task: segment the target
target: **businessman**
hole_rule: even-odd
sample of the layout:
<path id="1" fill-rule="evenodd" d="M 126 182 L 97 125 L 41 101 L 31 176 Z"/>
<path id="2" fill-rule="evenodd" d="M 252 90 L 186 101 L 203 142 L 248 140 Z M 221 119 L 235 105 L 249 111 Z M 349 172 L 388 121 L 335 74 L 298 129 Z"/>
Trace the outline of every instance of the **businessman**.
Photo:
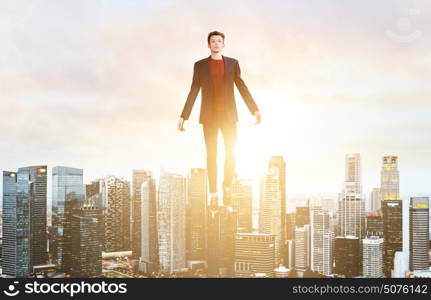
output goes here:
<path id="1" fill-rule="evenodd" d="M 223 191 L 223 203 L 226 207 L 231 205 L 231 192 L 232 182 L 235 166 L 235 147 L 237 135 L 237 124 L 238 118 L 234 94 L 234 82 L 237 87 L 250 112 L 254 115 L 256 120 L 255 124 L 261 123 L 261 115 L 255 102 L 241 76 L 238 60 L 222 55 L 224 46 L 225 35 L 217 30 L 209 33 L 207 38 L 208 46 L 211 52 L 211 56 L 195 62 L 192 82 L 190 91 L 178 122 L 178 130 L 184 131 L 184 122 L 188 119 L 190 115 L 199 90 L 201 89 L 201 107 L 199 121 L 203 126 L 207 157 L 207 169 L 209 182 L 210 202 L 211 206 L 218 206 L 217 181 L 217 150 L 218 130 L 222 131 L 225 150 L 224 177 L 222 185 Z"/>

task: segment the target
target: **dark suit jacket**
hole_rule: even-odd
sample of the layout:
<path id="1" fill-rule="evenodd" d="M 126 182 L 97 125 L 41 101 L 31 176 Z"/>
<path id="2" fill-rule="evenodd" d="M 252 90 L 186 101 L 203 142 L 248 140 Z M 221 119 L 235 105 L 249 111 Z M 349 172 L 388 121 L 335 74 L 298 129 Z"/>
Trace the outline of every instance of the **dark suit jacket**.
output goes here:
<path id="1" fill-rule="evenodd" d="M 211 56 L 195 62 L 194 69 L 193 78 L 190 91 L 183 109 L 181 116 L 184 120 L 188 119 L 190 115 L 199 90 L 202 89 L 201 98 L 201 108 L 199 120 L 199 123 L 205 123 L 211 120 L 214 110 L 213 108 L 212 93 L 213 86 L 210 71 L 210 60 Z M 239 121 L 234 96 L 234 83 L 235 83 L 240 93 L 250 112 L 253 114 L 259 110 L 246 85 L 240 75 L 240 69 L 238 60 L 229 57 L 223 56 L 224 62 L 224 84 L 226 111 L 228 119 L 235 122 Z"/>

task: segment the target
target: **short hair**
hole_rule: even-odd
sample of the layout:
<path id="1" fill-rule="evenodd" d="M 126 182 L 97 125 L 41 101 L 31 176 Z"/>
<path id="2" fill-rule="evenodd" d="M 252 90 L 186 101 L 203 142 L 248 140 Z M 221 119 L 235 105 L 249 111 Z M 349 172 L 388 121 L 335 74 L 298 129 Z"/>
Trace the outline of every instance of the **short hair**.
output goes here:
<path id="1" fill-rule="evenodd" d="M 217 31 L 213 31 L 209 33 L 207 39 L 209 45 L 211 36 L 214 36 L 218 35 L 222 37 L 223 38 L 223 42 L 224 42 L 225 36 L 222 32 Z"/>

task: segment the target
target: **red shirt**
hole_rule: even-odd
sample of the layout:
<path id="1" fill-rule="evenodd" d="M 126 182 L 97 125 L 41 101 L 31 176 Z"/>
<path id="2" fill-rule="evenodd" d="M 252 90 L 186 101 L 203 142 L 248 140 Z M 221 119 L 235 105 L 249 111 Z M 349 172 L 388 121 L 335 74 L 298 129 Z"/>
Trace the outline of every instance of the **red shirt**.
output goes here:
<path id="1" fill-rule="evenodd" d="M 210 70 L 213 86 L 213 96 L 214 106 L 216 110 L 220 111 L 225 110 L 224 87 L 224 59 L 217 60 L 210 58 Z"/>

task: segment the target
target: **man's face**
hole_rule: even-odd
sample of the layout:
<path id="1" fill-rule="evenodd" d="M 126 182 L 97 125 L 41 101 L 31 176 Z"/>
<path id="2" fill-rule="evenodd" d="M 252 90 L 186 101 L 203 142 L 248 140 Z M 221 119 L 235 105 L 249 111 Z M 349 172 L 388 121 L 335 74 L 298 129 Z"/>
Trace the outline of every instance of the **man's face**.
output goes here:
<path id="1" fill-rule="evenodd" d="M 222 36 L 216 35 L 214 35 L 210 37 L 210 42 L 209 40 L 208 48 L 210 48 L 211 52 L 218 53 L 222 51 L 224 47 L 224 40 Z"/>

